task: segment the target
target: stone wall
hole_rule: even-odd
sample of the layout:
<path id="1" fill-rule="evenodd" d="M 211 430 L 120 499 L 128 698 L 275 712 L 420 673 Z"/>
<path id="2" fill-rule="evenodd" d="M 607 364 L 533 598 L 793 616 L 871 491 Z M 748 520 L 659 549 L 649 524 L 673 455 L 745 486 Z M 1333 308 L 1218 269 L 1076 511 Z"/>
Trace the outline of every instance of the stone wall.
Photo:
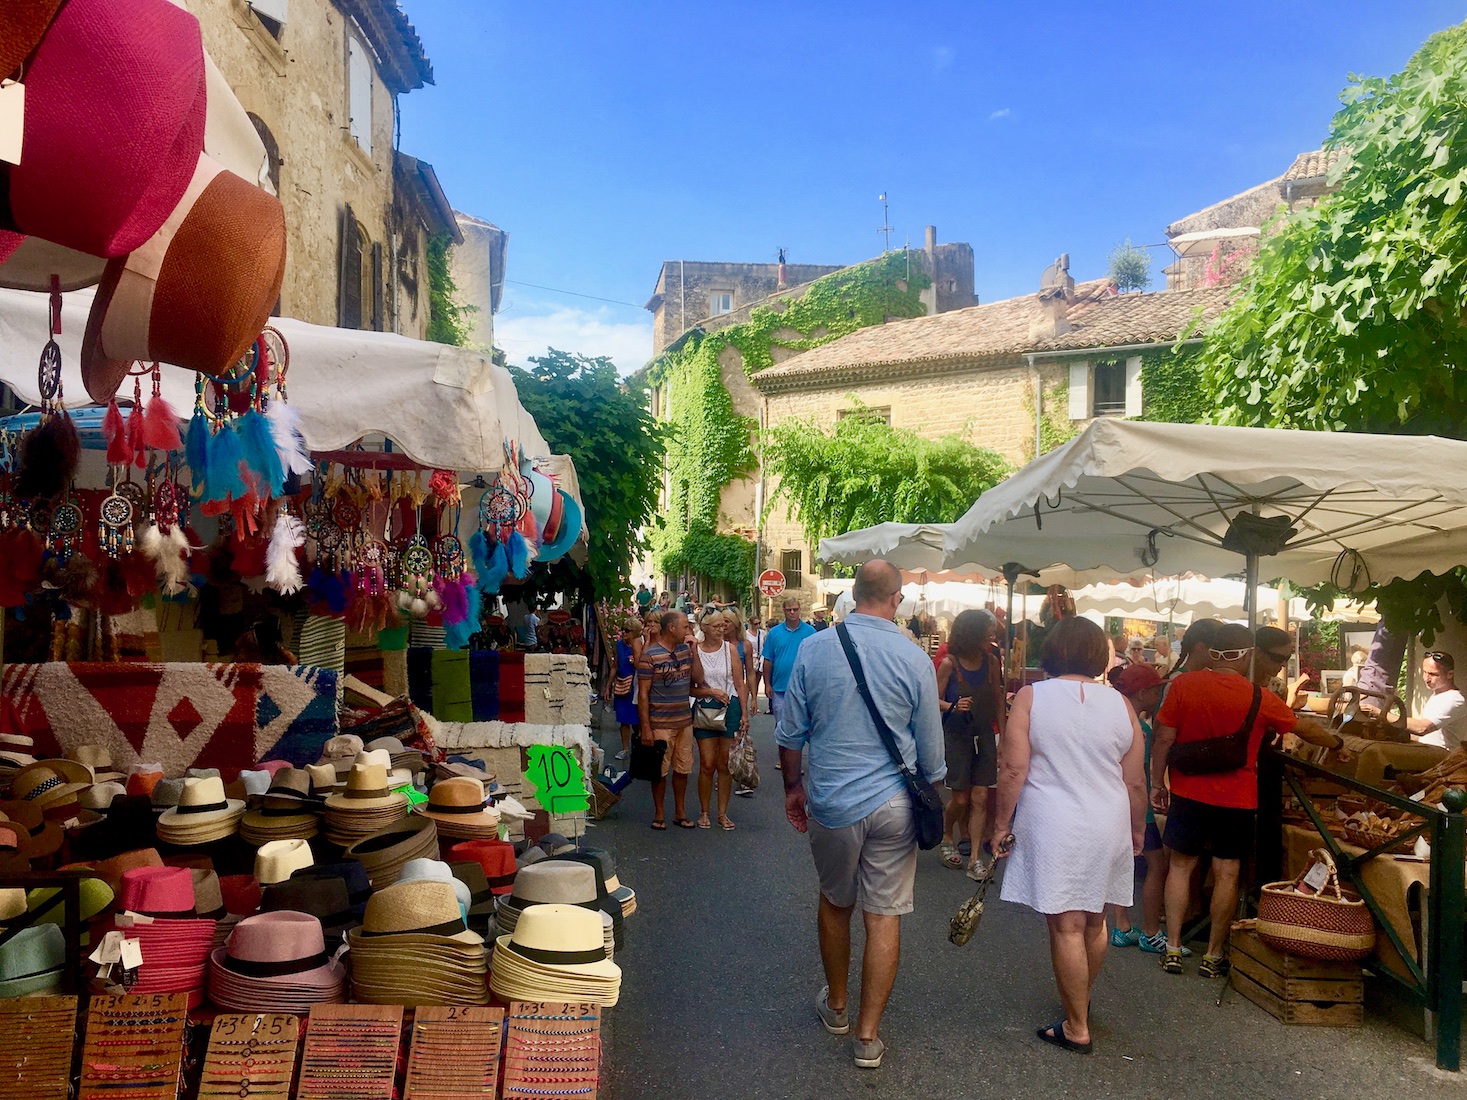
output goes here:
<path id="1" fill-rule="evenodd" d="M 734 310 L 773 295 L 779 288 L 777 263 L 756 264 L 692 261 L 665 261 L 656 288 L 655 307 L 649 304 L 654 316 L 654 357 L 691 327 L 710 315 L 710 293 L 721 290 L 732 292 Z M 796 286 L 841 269 L 840 265 L 787 264 L 786 269 L 786 286 Z"/>
<path id="2" fill-rule="evenodd" d="M 391 279 L 391 239 L 388 229 L 392 190 L 394 96 L 374 68 L 372 80 L 371 154 L 364 152 L 351 137 L 348 118 L 346 18 L 330 0 L 293 0 L 277 41 L 243 0 L 183 0 L 184 5 L 201 21 L 203 41 L 245 109 L 263 122 L 279 151 L 279 192 L 287 224 L 288 260 L 281 296 L 281 314 L 329 326 L 338 323 L 340 224 L 343 204 L 347 204 L 372 241 L 383 244 L 383 279 Z M 427 309 L 419 308 L 406 334 L 419 337 L 426 331 Z M 384 287 L 384 305 L 390 316 L 394 285 Z M 398 295 L 401 315 L 409 318 L 414 311 Z M 421 272 L 425 263 L 420 242 L 415 258 Z M 426 303 L 426 280 L 422 280 L 421 296 Z"/>
<path id="3" fill-rule="evenodd" d="M 471 344 L 488 348 L 493 346 L 493 325 L 494 307 L 499 298 L 495 284 L 502 283 L 504 272 L 496 269 L 496 263 L 502 263 L 505 245 L 504 231 L 491 224 L 464 214 L 457 214 L 457 221 L 464 240 L 449 250 L 450 266 L 459 304 L 475 307 L 469 339 Z"/>

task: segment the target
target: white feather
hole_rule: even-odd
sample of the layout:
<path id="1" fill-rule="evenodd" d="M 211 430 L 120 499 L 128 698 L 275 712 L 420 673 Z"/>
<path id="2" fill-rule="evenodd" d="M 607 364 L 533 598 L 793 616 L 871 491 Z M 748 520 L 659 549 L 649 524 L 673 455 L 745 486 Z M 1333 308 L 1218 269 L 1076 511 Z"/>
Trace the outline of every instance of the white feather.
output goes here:
<path id="1" fill-rule="evenodd" d="M 266 583 L 272 589 L 287 597 L 301 589 L 303 583 L 296 552 L 305 542 L 305 532 L 301 521 L 283 509 L 278 515 L 267 551 L 266 572 Z"/>
<path id="2" fill-rule="evenodd" d="M 166 536 L 156 524 L 151 524 L 144 533 L 142 540 L 142 548 L 145 555 L 154 562 L 160 584 L 160 589 L 165 596 L 177 595 L 189 589 L 188 543 L 181 526 L 174 524 Z"/>
<path id="3" fill-rule="evenodd" d="M 287 472 L 299 475 L 311 472 L 312 464 L 299 425 L 299 412 L 282 399 L 277 398 L 268 403 L 266 414 L 270 424 L 272 436 L 283 467 Z"/>

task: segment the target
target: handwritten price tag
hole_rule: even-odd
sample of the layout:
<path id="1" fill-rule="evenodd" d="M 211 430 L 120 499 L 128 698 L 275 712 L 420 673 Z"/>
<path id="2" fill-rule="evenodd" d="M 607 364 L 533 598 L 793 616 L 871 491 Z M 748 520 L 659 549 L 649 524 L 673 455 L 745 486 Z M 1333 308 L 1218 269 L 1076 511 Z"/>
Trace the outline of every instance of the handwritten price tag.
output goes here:
<path id="1" fill-rule="evenodd" d="M 534 785 L 536 797 L 547 811 L 553 815 L 583 812 L 589 808 L 589 801 L 582 768 L 571 751 L 563 746 L 532 745 L 526 749 L 529 763 L 526 775 Z"/>

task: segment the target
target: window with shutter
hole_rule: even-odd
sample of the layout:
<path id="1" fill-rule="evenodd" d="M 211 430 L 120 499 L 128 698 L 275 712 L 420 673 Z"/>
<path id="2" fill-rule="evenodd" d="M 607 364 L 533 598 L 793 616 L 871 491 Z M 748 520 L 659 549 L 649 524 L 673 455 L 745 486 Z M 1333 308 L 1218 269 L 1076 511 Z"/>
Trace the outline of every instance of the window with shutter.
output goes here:
<path id="1" fill-rule="evenodd" d="M 370 157 L 372 153 L 371 129 L 372 125 L 372 64 L 366 46 L 349 32 L 347 36 L 348 70 L 348 110 L 350 134 L 360 148 Z"/>
<path id="2" fill-rule="evenodd" d="M 1125 362 L 1106 362 L 1094 364 L 1092 377 L 1093 395 L 1093 416 L 1108 416 L 1123 415 L 1126 410 L 1127 399 L 1126 390 L 1127 371 Z"/>
<path id="3" fill-rule="evenodd" d="M 342 211 L 340 230 L 339 259 L 339 295 L 338 324 L 340 328 L 355 329 L 361 327 L 362 308 L 361 287 L 362 283 L 358 225 L 351 209 L 348 205 Z"/>
<path id="4" fill-rule="evenodd" d="M 1072 421 L 1090 418 L 1090 365 L 1087 361 L 1069 364 L 1069 417 Z"/>
<path id="5" fill-rule="evenodd" d="M 1143 414 L 1142 359 L 1139 355 L 1127 359 L 1125 365 L 1125 416 L 1130 417 L 1139 417 Z"/>
<path id="6" fill-rule="evenodd" d="M 798 589 L 802 583 L 802 572 L 803 550 L 782 550 L 780 560 L 780 572 L 784 573 L 786 590 Z"/>
<path id="7" fill-rule="evenodd" d="M 385 311 L 384 286 L 383 250 L 381 242 L 374 242 L 371 246 L 371 258 L 370 262 L 372 298 L 372 315 L 370 328 L 375 331 L 387 331 Z"/>

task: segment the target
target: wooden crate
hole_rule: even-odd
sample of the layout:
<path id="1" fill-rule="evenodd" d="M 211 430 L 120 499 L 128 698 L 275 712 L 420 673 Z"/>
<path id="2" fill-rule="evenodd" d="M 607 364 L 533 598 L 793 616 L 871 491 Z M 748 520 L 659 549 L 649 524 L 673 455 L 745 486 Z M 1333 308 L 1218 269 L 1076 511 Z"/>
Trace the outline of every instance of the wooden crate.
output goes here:
<path id="1" fill-rule="evenodd" d="M 1358 1027 L 1363 1025 L 1364 981 L 1359 963 L 1320 961 L 1281 954 L 1262 942 L 1248 921 L 1234 926 L 1231 937 L 1231 982 L 1238 992 L 1286 1024 L 1313 1026 Z"/>

